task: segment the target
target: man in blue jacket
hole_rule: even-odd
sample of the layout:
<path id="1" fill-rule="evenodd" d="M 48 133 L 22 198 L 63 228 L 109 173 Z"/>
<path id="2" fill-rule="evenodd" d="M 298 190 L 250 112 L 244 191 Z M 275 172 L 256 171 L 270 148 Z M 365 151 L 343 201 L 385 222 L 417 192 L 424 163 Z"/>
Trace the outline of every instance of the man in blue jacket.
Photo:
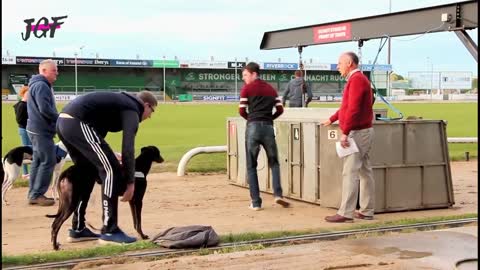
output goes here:
<path id="1" fill-rule="evenodd" d="M 30 79 L 27 106 L 28 117 L 26 129 L 32 144 L 33 152 L 33 158 L 31 167 L 28 198 L 31 205 L 50 206 L 54 204 L 53 198 L 48 198 L 44 195 L 48 189 L 56 163 L 56 155 L 54 141 L 56 122 L 58 117 L 52 85 L 56 80 L 58 75 L 58 71 L 56 62 L 50 59 L 48 59 L 41 62 L 39 66 L 39 74 L 34 76 Z"/>

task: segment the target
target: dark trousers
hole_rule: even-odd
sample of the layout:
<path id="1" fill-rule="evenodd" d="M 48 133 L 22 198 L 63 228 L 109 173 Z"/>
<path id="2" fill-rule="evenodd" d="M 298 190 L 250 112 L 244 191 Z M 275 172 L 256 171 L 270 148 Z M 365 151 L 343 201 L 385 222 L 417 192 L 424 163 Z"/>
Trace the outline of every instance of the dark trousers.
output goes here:
<path id="1" fill-rule="evenodd" d="M 102 184 L 102 207 L 103 213 L 102 217 L 103 223 L 102 233 L 109 233 L 118 229 L 117 221 L 118 219 L 118 196 L 125 191 L 125 185 L 122 177 L 120 164 L 111 148 L 104 139 L 98 135 L 94 128 L 78 120 L 79 119 L 59 117 L 57 121 L 57 133 L 60 139 L 65 145 L 74 163 L 74 164 L 87 167 L 95 167 Z M 83 229 L 84 225 L 84 217 L 89 197 L 85 197 L 80 204 L 74 213 L 73 222 L 73 229 Z"/>
<path id="2" fill-rule="evenodd" d="M 257 169 L 257 160 L 261 145 L 265 150 L 267 155 L 269 167 L 271 168 L 272 176 L 272 182 L 274 194 L 275 197 L 282 197 L 282 188 L 280 182 L 280 172 L 277 147 L 274 132 L 273 125 L 268 122 L 257 121 L 247 123 L 246 132 L 246 145 L 247 167 L 247 174 L 251 199 L 253 206 L 260 207 L 262 203 L 259 189 Z"/>

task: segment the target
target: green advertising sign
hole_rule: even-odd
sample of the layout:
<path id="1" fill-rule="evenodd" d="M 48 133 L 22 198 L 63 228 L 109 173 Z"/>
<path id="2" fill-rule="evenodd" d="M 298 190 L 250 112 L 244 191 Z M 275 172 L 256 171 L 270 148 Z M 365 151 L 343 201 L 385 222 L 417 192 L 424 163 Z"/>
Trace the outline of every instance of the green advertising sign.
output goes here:
<path id="1" fill-rule="evenodd" d="M 230 70 L 228 71 L 189 71 L 182 73 L 183 81 L 188 82 L 227 82 L 242 81 L 242 76 L 239 70 L 237 74 L 235 79 L 235 73 Z M 260 78 L 266 81 L 276 81 L 279 76 L 278 74 L 268 73 L 261 73 Z"/>
<path id="2" fill-rule="evenodd" d="M 235 82 L 235 73 L 230 70 L 220 70 L 214 71 L 208 70 L 202 71 L 182 70 L 182 81 L 187 82 Z M 312 71 L 307 73 L 306 80 L 312 82 L 345 82 L 338 72 L 329 71 L 313 72 Z M 293 72 L 291 73 L 281 73 L 274 71 L 268 71 L 262 70 L 260 76 L 261 79 L 270 82 L 287 82 L 294 78 Z M 236 78 L 237 81 L 242 81 L 242 77 L 240 71 L 238 71 Z"/>
<path id="3" fill-rule="evenodd" d="M 163 68 L 165 64 L 166 69 L 167 68 L 178 68 L 180 65 L 178 60 L 153 60 L 153 67 L 158 67 Z"/>

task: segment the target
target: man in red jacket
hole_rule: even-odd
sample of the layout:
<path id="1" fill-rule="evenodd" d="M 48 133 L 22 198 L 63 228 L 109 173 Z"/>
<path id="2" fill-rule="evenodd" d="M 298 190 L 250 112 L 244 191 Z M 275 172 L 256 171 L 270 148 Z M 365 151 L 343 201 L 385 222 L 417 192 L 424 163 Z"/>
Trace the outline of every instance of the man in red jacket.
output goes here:
<path id="1" fill-rule="evenodd" d="M 341 75 L 346 78 L 347 82 L 345 86 L 340 109 L 326 121 L 322 125 L 327 126 L 338 120 L 342 134 L 340 140 L 341 146 L 345 148 L 351 146 L 347 138 L 352 138 L 360 151 L 344 157 L 343 164 L 342 202 L 335 216 L 328 216 L 324 219 L 329 222 L 353 222 L 353 218 L 371 220 L 374 214 L 375 185 L 371 166 L 369 158 L 369 154 L 372 145 L 374 133 L 372 125 L 373 117 L 373 111 L 372 107 L 373 95 L 368 78 L 358 69 L 359 58 L 354 52 L 345 52 L 339 58 L 337 68 Z M 360 191 L 360 208 L 358 212 L 355 211 Z"/>

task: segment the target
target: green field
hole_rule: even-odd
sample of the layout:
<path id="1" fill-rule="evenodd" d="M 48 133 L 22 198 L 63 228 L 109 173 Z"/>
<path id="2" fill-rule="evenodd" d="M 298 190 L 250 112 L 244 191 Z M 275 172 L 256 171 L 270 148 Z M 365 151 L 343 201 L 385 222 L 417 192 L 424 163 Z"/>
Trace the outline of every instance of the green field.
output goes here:
<path id="1" fill-rule="evenodd" d="M 167 163 L 160 166 L 155 166 L 154 171 L 176 171 L 177 165 L 183 154 L 195 147 L 225 145 L 227 140 L 226 135 L 226 117 L 238 117 L 237 104 L 175 104 L 160 104 L 151 119 L 140 124 L 135 147 L 137 154 L 142 146 L 155 145 L 159 147 Z M 448 121 L 447 130 L 447 137 L 477 137 L 478 103 L 399 103 L 394 105 L 403 112 L 405 116 L 421 116 L 425 119 L 442 119 Z M 16 125 L 13 108 L 13 103 L 2 103 L 2 156 L 10 149 L 21 144 Z M 198 155 L 192 159 L 188 166 L 188 171 L 204 172 L 209 171 L 226 171 L 226 160 L 224 152 L 218 154 Z M 469 151 L 471 157 L 477 157 L 477 144 L 450 144 L 449 147 L 451 160 L 464 160 L 464 152 Z M 114 150 L 120 151 L 121 139 L 121 133 L 110 134 L 105 139 L 112 145 Z M 340 104 L 312 104 L 313 107 L 338 107 Z M 385 108 L 385 105 L 377 104 L 374 108 Z M 390 111 L 389 116 L 395 116 Z M 58 105 L 60 111 L 62 105 Z"/>

